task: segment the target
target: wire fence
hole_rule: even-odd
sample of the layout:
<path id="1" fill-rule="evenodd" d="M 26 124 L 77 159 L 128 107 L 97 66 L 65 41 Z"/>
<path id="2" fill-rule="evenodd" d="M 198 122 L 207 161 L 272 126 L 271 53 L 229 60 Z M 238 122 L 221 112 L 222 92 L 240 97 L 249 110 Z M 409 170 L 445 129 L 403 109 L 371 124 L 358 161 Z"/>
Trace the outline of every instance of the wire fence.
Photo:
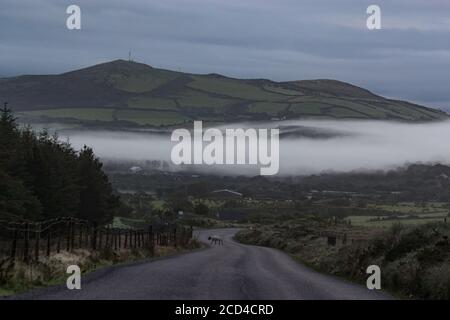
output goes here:
<path id="1" fill-rule="evenodd" d="M 184 226 L 167 224 L 162 226 L 141 228 L 115 228 L 110 225 L 98 225 L 97 223 L 71 217 L 62 217 L 39 222 L 20 222 L 0 221 L 0 259 L 20 259 L 25 262 L 37 261 L 43 257 L 63 251 L 71 252 L 76 249 L 84 249 L 93 251 L 108 250 L 118 251 L 124 249 L 146 248 L 153 250 L 155 245 L 176 247 L 187 245 L 192 237 L 193 229 Z"/>

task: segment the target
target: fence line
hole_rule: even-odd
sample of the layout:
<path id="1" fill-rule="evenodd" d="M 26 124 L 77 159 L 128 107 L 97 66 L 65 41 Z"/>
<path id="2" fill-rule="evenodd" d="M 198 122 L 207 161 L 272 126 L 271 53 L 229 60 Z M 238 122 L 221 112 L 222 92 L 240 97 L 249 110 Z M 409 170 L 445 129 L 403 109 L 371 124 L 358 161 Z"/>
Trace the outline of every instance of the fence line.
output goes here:
<path id="1" fill-rule="evenodd" d="M 155 228 L 151 225 L 146 228 L 115 228 L 110 225 L 98 225 L 97 223 L 72 217 L 61 217 L 39 222 L 13 222 L 0 220 L 0 257 L 14 260 L 20 259 L 26 262 L 38 261 L 42 255 L 49 257 L 52 253 L 64 251 L 71 252 L 76 249 L 85 249 L 94 251 L 107 250 L 113 250 L 145 248 L 153 250 L 155 245 L 162 246 L 185 246 L 192 237 L 192 228 L 176 225 L 166 225 L 161 228 Z"/>

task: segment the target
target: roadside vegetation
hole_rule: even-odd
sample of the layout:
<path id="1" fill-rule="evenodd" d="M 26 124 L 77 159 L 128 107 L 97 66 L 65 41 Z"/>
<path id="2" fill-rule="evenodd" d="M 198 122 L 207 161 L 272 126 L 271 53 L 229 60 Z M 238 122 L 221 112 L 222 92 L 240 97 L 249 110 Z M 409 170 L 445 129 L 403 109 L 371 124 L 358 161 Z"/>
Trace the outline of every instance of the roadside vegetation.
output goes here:
<path id="1" fill-rule="evenodd" d="M 67 266 L 72 265 L 77 265 L 80 267 L 83 277 L 92 272 L 109 266 L 124 264 L 151 259 L 183 252 L 201 247 L 200 241 L 192 238 L 187 244 L 182 246 L 164 245 L 155 244 L 153 248 L 132 248 L 116 250 L 110 249 L 95 251 L 80 249 L 76 249 L 71 252 L 65 251 L 53 254 L 49 257 L 44 257 L 39 260 L 28 263 L 18 260 L 13 262 L 6 260 L 0 260 L 0 296 L 7 296 L 30 290 L 36 288 L 65 283 L 68 276 L 66 272 Z"/>
<path id="2" fill-rule="evenodd" d="M 418 226 L 395 224 L 388 229 L 380 232 L 366 227 L 352 227 L 347 224 L 330 226 L 326 220 L 314 218 L 286 219 L 282 222 L 256 226 L 238 233 L 235 238 L 242 243 L 272 247 L 285 251 L 301 262 L 320 271 L 349 279 L 365 285 L 367 277 L 366 270 L 369 265 L 377 265 L 381 267 L 382 289 L 390 291 L 399 297 L 419 299 L 450 299 L 450 245 L 449 241 L 450 231 L 450 226 L 444 222 L 427 224 Z M 345 235 L 346 239 L 344 244 L 342 236 L 337 238 L 336 244 L 331 245 L 328 241 L 328 235 L 333 237 L 337 234 Z"/>

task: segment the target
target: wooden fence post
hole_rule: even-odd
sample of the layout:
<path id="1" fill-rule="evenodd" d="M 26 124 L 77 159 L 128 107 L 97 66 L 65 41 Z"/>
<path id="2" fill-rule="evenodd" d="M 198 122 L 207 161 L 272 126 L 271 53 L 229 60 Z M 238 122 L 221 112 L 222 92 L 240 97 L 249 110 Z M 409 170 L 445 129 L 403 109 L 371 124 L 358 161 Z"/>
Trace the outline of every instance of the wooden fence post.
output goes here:
<path id="1" fill-rule="evenodd" d="M 98 232 L 97 227 L 98 229 L 98 223 L 94 221 L 93 226 L 91 239 L 92 243 L 92 249 L 95 251 L 97 248 L 97 236 Z M 89 234 L 89 232 L 85 232 L 88 234 Z"/>
<path id="2" fill-rule="evenodd" d="M 60 253 L 61 241 L 61 236 L 62 238 L 61 233 L 62 233 L 60 228 L 58 225 L 58 232 L 57 230 L 58 235 L 57 248 L 57 253 Z"/>
<path id="3" fill-rule="evenodd" d="M 76 227 L 75 221 L 72 220 L 71 223 L 71 234 L 70 251 L 72 252 L 74 248 L 75 238 L 75 225 Z"/>
<path id="4" fill-rule="evenodd" d="M 79 233 L 78 237 L 79 235 L 78 243 L 79 241 L 78 246 L 80 248 L 82 248 L 83 242 L 83 229 L 82 225 L 79 225 Z"/>
<path id="5" fill-rule="evenodd" d="M 70 247 L 71 239 L 70 240 L 71 232 L 71 224 L 69 220 L 67 223 L 67 228 L 66 245 L 66 251 L 70 251 Z"/>
<path id="6" fill-rule="evenodd" d="M 48 258 L 49 257 L 51 252 L 51 231 L 52 230 L 48 229 L 47 240 L 47 250 L 46 254 Z"/>
<path id="7" fill-rule="evenodd" d="M 151 224 L 148 228 L 148 243 L 150 247 L 153 247 L 153 236 L 152 227 Z"/>
<path id="8" fill-rule="evenodd" d="M 141 231 L 139 230 L 137 230 L 137 239 L 138 247 L 141 247 Z"/>
<path id="9" fill-rule="evenodd" d="M 15 260 L 16 254 L 17 246 L 18 230 L 15 228 L 14 227 L 13 238 L 11 250 L 11 259 Z"/>
<path id="10" fill-rule="evenodd" d="M 98 249 L 100 250 L 102 249 L 103 235 L 103 229 L 100 229 L 98 232 L 99 236 Z"/>
<path id="11" fill-rule="evenodd" d="M 108 248 L 109 244 L 109 227 L 106 227 L 105 231 L 106 235 L 105 244 L 105 248 Z"/>
<path id="12" fill-rule="evenodd" d="M 177 248 L 177 236 L 176 232 L 177 232 L 176 226 L 173 231 L 173 239 L 174 247 Z"/>
<path id="13" fill-rule="evenodd" d="M 29 255 L 28 257 L 29 251 L 29 224 L 27 222 L 25 225 L 24 244 L 23 261 L 28 262 Z"/>
<path id="14" fill-rule="evenodd" d="M 40 242 L 41 225 L 39 222 L 37 225 L 37 230 L 35 232 L 35 260 L 37 261 L 39 260 Z"/>
<path id="15" fill-rule="evenodd" d="M 91 229 L 90 225 L 86 225 L 85 228 L 85 245 L 84 243 L 85 248 L 89 248 L 89 247 L 91 244 L 94 251 L 95 249 L 93 243 L 93 236 L 95 231 L 93 229 L 91 234 Z M 89 241 L 90 239 L 91 241 L 91 242 Z"/>
<path id="16" fill-rule="evenodd" d="M 182 226 L 180 232 L 181 230 L 180 240 L 179 240 L 181 245 L 183 246 L 186 245 L 187 241 L 186 243 L 185 234 L 185 230 L 184 226 Z"/>

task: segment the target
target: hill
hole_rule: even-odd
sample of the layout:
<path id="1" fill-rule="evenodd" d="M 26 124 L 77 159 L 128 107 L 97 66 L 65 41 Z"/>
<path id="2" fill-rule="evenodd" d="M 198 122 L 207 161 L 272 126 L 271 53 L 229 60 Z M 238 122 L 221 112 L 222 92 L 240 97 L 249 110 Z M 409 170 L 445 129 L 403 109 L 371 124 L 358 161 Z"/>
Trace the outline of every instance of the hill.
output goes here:
<path id="1" fill-rule="evenodd" d="M 139 125 L 158 126 L 175 125 L 197 119 L 214 122 L 224 122 L 281 119 L 316 118 L 401 120 L 405 121 L 428 121 L 446 118 L 447 113 L 402 101 L 387 99 L 350 84 L 333 80 L 311 80 L 279 82 L 263 79 L 235 79 L 216 74 L 198 75 L 159 69 L 144 64 L 121 60 L 117 60 L 82 69 L 57 75 L 29 75 L 0 79 L 0 98 L 8 102 L 22 119 L 30 122 L 41 121 L 46 122 L 50 121 L 113 126 L 135 126 Z"/>

